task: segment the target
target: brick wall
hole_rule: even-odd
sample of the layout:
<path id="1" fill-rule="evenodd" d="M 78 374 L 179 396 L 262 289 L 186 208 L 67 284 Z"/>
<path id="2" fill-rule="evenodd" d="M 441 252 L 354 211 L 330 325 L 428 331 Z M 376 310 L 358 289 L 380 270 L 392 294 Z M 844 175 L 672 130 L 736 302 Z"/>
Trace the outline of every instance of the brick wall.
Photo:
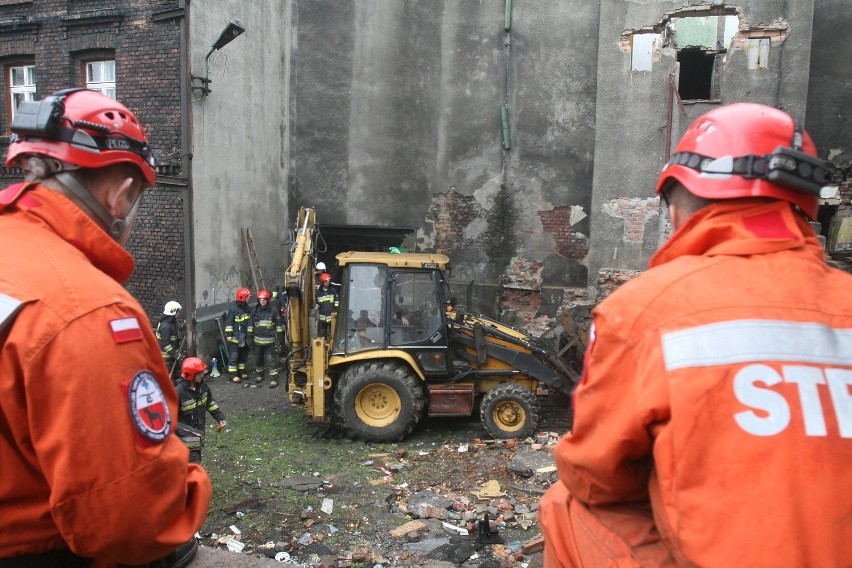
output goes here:
<path id="1" fill-rule="evenodd" d="M 425 222 L 432 225 L 434 230 L 434 241 L 429 249 L 437 253 L 452 255 L 453 251 L 465 246 L 464 229 L 475 219 L 482 214 L 482 209 L 473 196 L 465 196 L 453 190 L 443 194 L 436 194 L 433 198 L 429 209 L 426 215 Z"/>
<path id="2" fill-rule="evenodd" d="M 136 113 L 145 128 L 159 164 L 158 173 L 179 177 L 181 136 L 179 18 L 154 18 L 155 13 L 178 9 L 178 0 L 126 0 L 119 2 L 100 0 L 6 0 L 0 7 L 0 65 L 4 73 L 0 77 L 0 153 L 5 161 L 9 139 L 8 65 L 35 64 L 36 98 L 41 98 L 58 89 L 84 85 L 83 61 L 111 59 L 116 60 L 116 90 L 118 99 Z M 126 285 L 155 319 L 168 299 L 184 300 L 184 185 L 159 186 L 148 195 L 142 207 L 128 247 L 136 259 L 137 269 Z M 0 182 L 3 186 L 20 181 L 22 172 L 1 167 Z"/>
<path id="3" fill-rule="evenodd" d="M 589 243 L 587 235 L 572 230 L 571 217 L 572 207 L 557 207 L 552 210 L 539 212 L 544 231 L 552 235 L 556 244 L 556 252 L 563 257 L 575 260 L 581 260 L 587 256 Z"/>

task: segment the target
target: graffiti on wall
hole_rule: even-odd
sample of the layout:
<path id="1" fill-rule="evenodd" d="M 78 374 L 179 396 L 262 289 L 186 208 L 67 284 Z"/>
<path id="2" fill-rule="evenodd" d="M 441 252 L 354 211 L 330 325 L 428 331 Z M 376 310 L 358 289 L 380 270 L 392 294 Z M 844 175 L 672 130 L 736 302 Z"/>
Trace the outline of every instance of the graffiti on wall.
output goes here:
<path id="1" fill-rule="evenodd" d="M 208 272 L 206 282 L 198 282 L 204 287 L 199 291 L 201 300 L 198 306 L 210 306 L 234 301 L 236 290 L 244 286 L 251 290 L 254 297 L 257 292 L 254 285 L 251 272 L 247 270 L 241 270 L 232 265 L 229 269 L 221 273 Z M 283 275 L 286 267 L 276 263 L 272 268 L 261 268 L 261 275 L 264 285 L 271 291 L 275 291 L 276 287 L 283 283 Z"/>
<path id="2" fill-rule="evenodd" d="M 249 271 L 243 271 L 232 265 L 229 269 L 220 274 L 209 272 L 208 275 L 206 286 L 200 290 L 200 295 L 201 299 L 200 306 L 215 305 L 230 302 L 235 299 L 235 294 L 237 289 L 243 287 L 251 287 L 251 275 Z"/>

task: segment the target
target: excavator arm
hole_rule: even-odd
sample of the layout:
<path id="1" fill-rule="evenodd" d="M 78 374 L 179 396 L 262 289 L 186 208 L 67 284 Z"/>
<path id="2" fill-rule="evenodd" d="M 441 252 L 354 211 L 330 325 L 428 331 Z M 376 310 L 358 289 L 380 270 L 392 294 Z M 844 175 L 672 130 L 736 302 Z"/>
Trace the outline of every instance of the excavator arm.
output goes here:
<path id="1" fill-rule="evenodd" d="M 316 219 L 315 210 L 308 208 L 301 208 L 298 214 L 293 244 L 291 250 L 291 261 L 284 275 L 284 285 L 287 293 L 289 318 L 288 325 L 293 352 L 306 350 L 310 341 L 310 331 L 309 327 L 310 313 L 316 302 L 316 280 L 313 244 L 313 236 L 316 225 Z"/>
<path id="2" fill-rule="evenodd" d="M 579 374 L 561 361 L 550 352 L 524 333 L 484 316 L 457 312 L 448 318 L 450 343 L 463 347 L 456 350 L 456 356 L 469 361 L 475 375 L 494 376 L 503 372 L 507 374 L 522 374 L 540 382 L 550 389 L 569 394 L 579 379 Z"/>
<path id="3" fill-rule="evenodd" d="M 284 275 L 284 283 L 288 300 L 288 327 L 291 343 L 291 349 L 288 359 L 288 371 L 289 395 L 292 402 L 305 402 L 306 414 L 314 420 L 321 421 L 325 419 L 325 378 L 327 362 L 327 354 L 325 342 L 321 338 L 311 341 L 311 313 L 316 303 L 316 280 L 314 240 L 318 228 L 314 209 L 302 207 L 298 213 L 291 252 L 291 261 Z"/>

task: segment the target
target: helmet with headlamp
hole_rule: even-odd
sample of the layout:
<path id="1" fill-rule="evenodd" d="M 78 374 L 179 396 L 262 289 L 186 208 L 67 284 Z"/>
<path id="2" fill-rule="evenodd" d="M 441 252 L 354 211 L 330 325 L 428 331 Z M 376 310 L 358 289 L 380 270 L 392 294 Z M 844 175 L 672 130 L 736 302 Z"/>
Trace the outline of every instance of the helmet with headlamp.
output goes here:
<path id="1" fill-rule="evenodd" d="M 136 115 L 119 102 L 98 92 L 85 89 L 66 89 L 52 94 L 39 101 L 23 102 L 16 111 L 11 127 L 12 135 L 5 165 L 24 167 L 23 161 L 30 156 L 39 156 L 51 158 L 72 166 L 82 168 L 100 168 L 115 164 L 126 163 L 136 166 L 144 178 L 146 186 L 153 186 L 155 181 L 155 162 L 144 131 Z"/>
<path id="2" fill-rule="evenodd" d="M 693 194 L 706 199 L 724 199 L 748 197 L 769 197 L 787 201 L 795 205 L 811 219 L 817 219 L 820 188 L 828 182 L 828 166 L 816 156 L 816 148 L 811 138 L 791 116 L 784 111 L 756 103 L 736 103 L 715 109 L 698 118 L 687 130 L 658 178 L 656 190 L 659 195 L 670 181 L 677 181 Z"/>

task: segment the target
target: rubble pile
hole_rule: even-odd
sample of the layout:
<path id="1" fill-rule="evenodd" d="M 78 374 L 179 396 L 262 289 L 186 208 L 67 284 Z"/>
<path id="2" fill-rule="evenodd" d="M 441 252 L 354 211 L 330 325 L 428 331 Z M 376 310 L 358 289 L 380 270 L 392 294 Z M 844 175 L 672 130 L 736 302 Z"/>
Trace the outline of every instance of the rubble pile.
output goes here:
<path id="1" fill-rule="evenodd" d="M 543 549 L 537 523 L 538 501 L 557 476 L 552 452 L 561 434 L 554 432 L 543 432 L 525 440 L 474 440 L 468 443 L 419 448 L 399 448 L 394 452 L 375 453 L 361 463 L 364 482 L 342 487 L 341 480 L 310 476 L 287 476 L 280 486 L 322 499 L 318 510 L 308 507 L 300 511 L 280 512 L 281 524 L 290 527 L 291 537 L 267 540 L 238 525 L 269 504 L 258 499 L 240 502 L 225 510 L 233 515 L 234 523 L 220 532 L 201 535 L 203 545 L 225 548 L 235 553 L 263 555 L 289 565 L 322 567 L 451 566 L 528 566 L 530 556 Z M 341 535 L 350 535 L 360 544 L 343 546 Z"/>

